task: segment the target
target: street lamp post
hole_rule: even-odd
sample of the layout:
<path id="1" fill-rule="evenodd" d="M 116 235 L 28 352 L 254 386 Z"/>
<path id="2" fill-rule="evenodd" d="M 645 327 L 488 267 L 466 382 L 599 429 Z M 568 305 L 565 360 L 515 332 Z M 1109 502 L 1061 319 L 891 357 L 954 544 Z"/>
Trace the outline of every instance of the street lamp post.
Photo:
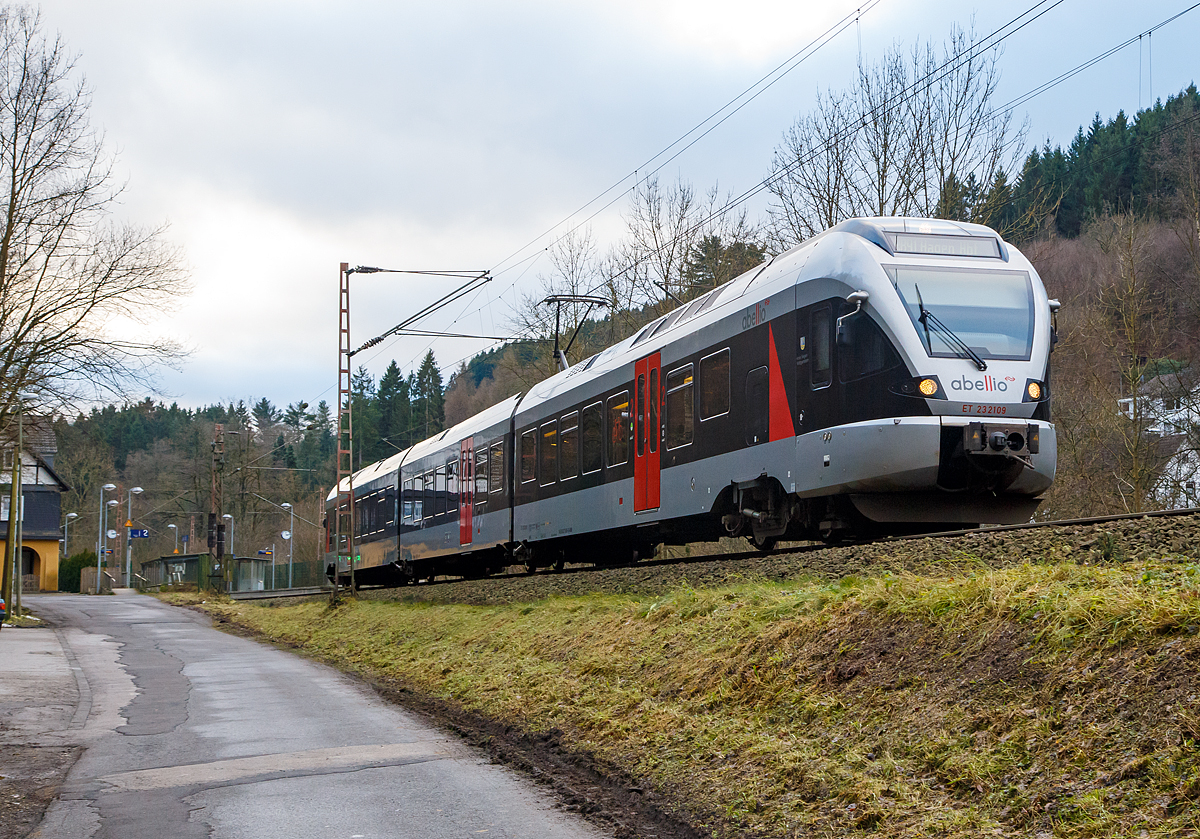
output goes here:
<path id="1" fill-rule="evenodd" d="M 282 535 L 288 541 L 289 547 L 288 586 L 289 589 L 293 587 L 293 551 L 294 529 L 294 509 L 292 503 L 284 502 L 280 506 L 289 511 L 290 519 L 288 531 Z"/>
<path id="2" fill-rule="evenodd" d="M 9 592 L 11 601 L 9 605 L 10 613 L 14 616 L 22 615 L 23 573 L 23 551 L 24 497 L 23 493 L 24 469 L 22 454 L 24 445 L 23 432 L 24 403 L 27 397 L 18 393 L 17 398 L 18 422 L 18 433 L 13 460 L 14 468 L 10 504 L 10 523 L 14 537 L 12 544 L 8 546 L 12 553 L 11 579 L 12 583 Z"/>
<path id="3" fill-rule="evenodd" d="M 177 525 L 173 524 L 168 524 L 167 528 L 174 531 L 175 539 L 175 544 L 173 552 L 175 554 L 179 554 L 178 545 L 178 529 Z"/>
<path id="4" fill-rule="evenodd" d="M 97 561 L 96 594 L 100 594 L 100 579 L 106 523 L 105 518 L 104 492 L 111 491 L 116 489 L 116 485 L 111 483 L 102 485 L 100 493 L 100 505 L 98 519 L 98 530 L 96 547 Z"/>
<path id="5" fill-rule="evenodd" d="M 134 495 L 140 494 L 144 491 L 139 485 L 129 489 L 128 498 L 126 533 L 127 552 L 125 574 L 125 585 L 130 588 L 132 580 L 132 570 L 131 566 L 132 552 L 132 540 L 131 536 L 132 524 L 132 499 Z"/>
<path id="6" fill-rule="evenodd" d="M 78 517 L 78 513 L 68 513 L 65 518 L 63 529 L 64 529 L 63 547 L 64 559 L 69 555 L 69 525 L 71 520 Z"/>
<path id="7" fill-rule="evenodd" d="M 105 506 L 105 527 L 103 548 L 105 556 L 105 563 L 107 560 L 107 555 L 109 552 L 108 541 L 116 537 L 116 531 L 108 528 L 110 511 L 119 505 L 118 499 L 110 499 Z M 99 593 L 100 587 L 100 581 L 98 576 L 97 583 L 97 593 Z"/>

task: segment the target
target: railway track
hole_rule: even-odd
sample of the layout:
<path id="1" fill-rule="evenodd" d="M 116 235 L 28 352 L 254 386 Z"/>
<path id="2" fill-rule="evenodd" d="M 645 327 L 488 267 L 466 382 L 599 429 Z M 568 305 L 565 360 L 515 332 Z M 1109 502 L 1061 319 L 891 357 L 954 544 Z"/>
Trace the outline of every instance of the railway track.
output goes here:
<path id="1" fill-rule="evenodd" d="M 1059 520 L 958 530 L 908 536 L 886 537 L 883 541 L 898 541 L 937 537 L 949 537 L 976 534 L 996 533 L 1044 528 L 1053 528 L 1122 521 L 1130 521 L 1142 519 L 1194 515 L 1200 512 L 1200 506 L 1179 509 L 1152 511 L 1137 513 Z"/>
<path id="2" fill-rule="evenodd" d="M 1030 556 L 1027 534 L 1063 534 L 1073 529 L 1096 530 L 1110 524 L 1120 531 L 1141 522 L 1150 530 L 1161 529 L 1161 523 L 1176 520 L 1188 523 L 1189 534 L 1183 538 L 1183 548 L 1200 548 L 1200 506 L 1181 509 L 1089 517 L 929 533 L 834 544 L 817 543 L 777 548 L 767 554 L 756 550 L 663 556 L 626 566 L 571 564 L 559 571 L 543 570 L 533 574 L 516 569 L 482 578 L 441 577 L 413 586 L 394 588 L 364 588 L 358 593 L 368 599 L 441 602 L 490 603 L 538 599 L 545 596 L 591 592 L 648 593 L 666 590 L 685 582 L 693 586 L 718 584 L 751 577 L 780 578 L 805 574 L 832 578 L 900 565 L 906 569 L 962 559 L 962 554 L 983 553 L 979 559 L 990 564 L 1009 558 L 1022 560 Z M 328 590 L 310 589 L 302 591 L 253 592 L 253 600 L 327 596 Z M 922 561 L 908 545 L 920 542 L 929 562 Z M 997 541 L 1011 542 L 1013 551 L 998 550 Z M 1178 536 L 1168 548 L 1179 554 Z M 1137 544 L 1124 547 L 1126 555 L 1137 550 Z M 956 539 L 967 540 L 959 550 L 953 547 Z M 1063 538 L 1059 547 L 1070 547 L 1071 539 Z M 932 541 L 942 548 L 925 548 Z M 976 549 L 985 543 L 989 549 L 981 552 Z M 1087 542 L 1086 533 L 1077 542 Z"/>
<path id="3" fill-rule="evenodd" d="M 1059 556 L 1085 560 L 1094 552 L 1098 561 L 1151 554 L 1177 554 L 1200 548 L 1200 508 L 1081 518 L 941 532 L 830 545 L 822 543 L 781 547 L 767 554 L 751 549 L 737 552 L 663 556 L 626 566 L 569 565 L 561 571 L 540 571 L 534 575 L 518 569 L 480 579 L 443 577 L 411 587 L 360 589 L 362 598 L 419 602 L 487 604 L 536 600 L 550 596 L 592 593 L 657 594 L 686 584 L 695 587 L 718 585 L 754 578 L 785 579 L 806 575 L 834 580 L 849 575 L 966 564 L 1009 565 L 1056 550 Z M 1116 554 L 1108 556 L 1094 544 L 1102 533 L 1109 533 L 1108 550 Z"/>

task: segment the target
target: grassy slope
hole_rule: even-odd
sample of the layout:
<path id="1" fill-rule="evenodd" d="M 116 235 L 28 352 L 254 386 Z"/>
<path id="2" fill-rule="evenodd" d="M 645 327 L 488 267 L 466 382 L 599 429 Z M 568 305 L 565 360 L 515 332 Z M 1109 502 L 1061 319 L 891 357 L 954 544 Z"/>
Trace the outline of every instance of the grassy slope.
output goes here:
<path id="1" fill-rule="evenodd" d="M 1001 570 L 983 568 L 964 561 L 930 574 L 744 584 L 702 591 L 683 588 L 656 598 L 607 595 L 557 598 L 529 604 L 484 607 L 383 602 L 270 607 L 209 601 L 206 607 L 270 637 L 297 644 L 355 671 L 442 699 L 530 731 L 561 730 L 569 743 L 665 794 L 715 835 L 842 835 L 850 828 L 887 836 L 1137 836 L 1194 835 L 1200 831 L 1200 702 L 1195 663 L 1200 657 L 1200 567 L 1185 558 L 1094 566 L 1049 560 Z"/>

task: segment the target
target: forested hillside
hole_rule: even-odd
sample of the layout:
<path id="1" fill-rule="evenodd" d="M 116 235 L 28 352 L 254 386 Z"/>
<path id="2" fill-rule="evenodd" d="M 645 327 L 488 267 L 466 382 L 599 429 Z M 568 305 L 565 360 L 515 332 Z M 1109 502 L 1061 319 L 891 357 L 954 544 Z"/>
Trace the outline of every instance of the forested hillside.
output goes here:
<path id="1" fill-rule="evenodd" d="M 1031 203 L 1033 195 L 1049 194 L 1054 198 L 1052 217 L 1054 233 L 1067 237 L 1078 237 L 1092 221 L 1107 214 L 1128 213 L 1153 221 L 1168 221 L 1187 215 L 1187 202 L 1195 200 L 1195 168 L 1189 166 L 1188 143 L 1193 142 L 1200 125 L 1200 95 L 1194 83 L 1181 93 L 1136 114 L 1131 121 L 1123 111 L 1105 122 L 1098 113 L 1086 130 L 1082 125 L 1068 147 L 1046 145 L 1029 153 L 1014 192 L 1014 210 L 1008 215 L 1017 216 Z"/>

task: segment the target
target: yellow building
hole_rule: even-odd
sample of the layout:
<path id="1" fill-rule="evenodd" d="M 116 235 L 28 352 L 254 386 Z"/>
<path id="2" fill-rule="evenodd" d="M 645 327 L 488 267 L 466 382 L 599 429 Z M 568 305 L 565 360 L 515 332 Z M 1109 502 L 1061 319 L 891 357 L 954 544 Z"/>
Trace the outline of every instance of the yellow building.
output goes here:
<path id="1" fill-rule="evenodd" d="M 36 576 L 38 591 L 57 591 L 60 553 L 61 493 L 69 488 L 54 471 L 53 462 L 57 449 L 54 433 L 48 419 L 40 417 L 26 417 L 24 421 L 24 446 L 21 455 L 22 492 L 21 541 L 22 550 L 21 569 L 23 577 Z M 3 547 L 3 557 L 7 560 L 10 555 L 6 541 L 11 497 L 10 485 L 16 429 L 12 429 L 0 459 L 0 494 L 0 543 Z"/>

